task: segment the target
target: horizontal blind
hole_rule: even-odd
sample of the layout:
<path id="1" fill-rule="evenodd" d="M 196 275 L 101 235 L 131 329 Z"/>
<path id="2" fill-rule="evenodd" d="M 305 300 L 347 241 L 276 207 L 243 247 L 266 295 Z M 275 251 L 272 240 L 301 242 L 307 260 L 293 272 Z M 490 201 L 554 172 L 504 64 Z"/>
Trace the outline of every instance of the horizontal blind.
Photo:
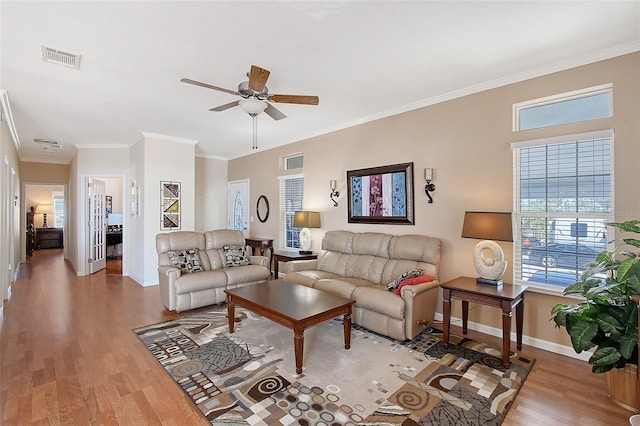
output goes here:
<path id="1" fill-rule="evenodd" d="M 606 223 L 613 220 L 612 137 L 600 132 L 597 137 L 585 138 L 583 134 L 566 137 L 562 143 L 558 139 L 543 141 L 538 145 L 523 143 L 514 146 L 514 209 L 516 213 L 516 225 L 514 267 L 515 281 L 533 284 L 544 277 L 543 285 L 562 287 L 572 283 L 571 278 L 576 278 L 607 244 Z"/>
<path id="2" fill-rule="evenodd" d="M 280 220 L 279 227 L 280 247 L 285 248 L 299 248 L 299 228 L 293 228 L 293 220 L 295 211 L 303 210 L 304 184 L 304 178 L 301 174 L 279 176 L 280 187 L 279 190 Z"/>

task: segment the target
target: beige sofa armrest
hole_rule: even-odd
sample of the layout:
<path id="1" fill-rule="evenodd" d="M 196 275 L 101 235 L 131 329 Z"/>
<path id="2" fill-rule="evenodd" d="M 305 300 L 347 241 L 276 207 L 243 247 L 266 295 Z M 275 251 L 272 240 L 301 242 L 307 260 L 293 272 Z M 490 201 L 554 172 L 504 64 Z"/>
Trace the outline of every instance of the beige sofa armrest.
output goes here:
<path id="1" fill-rule="evenodd" d="M 439 291 L 439 282 L 434 280 L 432 282 L 406 286 L 402 287 L 400 295 L 405 302 L 405 335 L 407 339 L 412 339 L 428 325 L 433 325 Z"/>
<path id="2" fill-rule="evenodd" d="M 285 261 L 283 270 L 285 274 L 288 273 L 301 271 L 308 270 L 317 270 L 317 260 L 312 259 L 310 260 L 298 260 L 286 262 Z"/>
<path id="3" fill-rule="evenodd" d="M 167 266 L 163 265 L 158 267 L 159 283 L 160 297 L 162 302 L 168 310 L 176 310 L 175 302 L 176 298 L 176 294 L 175 281 L 182 275 L 182 271 L 180 269 L 173 266 Z"/>
<path id="4" fill-rule="evenodd" d="M 261 265 L 266 267 L 269 268 L 269 261 L 270 261 L 269 257 L 263 256 L 255 256 L 251 255 L 253 256 L 249 256 L 251 263 L 252 264 L 257 265 Z"/>
<path id="5" fill-rule="evenodd" d="M 158 269 L 159 275 L 161 276 L 163 275 L 170 278 L 171 280 L 171 274 L 175 274 L 175 277 L 173 277 L 173 281 L 178 278 L 182 275 L 182 271 L 180 269 L 173 266 L 159 266 Z"/>
<path id="6" fill-rule="evenodd" d="M 407 301 L 416 297 L 420 294 L 435 288 L 437 290 L 439 287 L 439 281 L 435 280 L 430 282 L 413 285 L 409 285 L 402 287 L 400 296 L 406 301 Z"/>

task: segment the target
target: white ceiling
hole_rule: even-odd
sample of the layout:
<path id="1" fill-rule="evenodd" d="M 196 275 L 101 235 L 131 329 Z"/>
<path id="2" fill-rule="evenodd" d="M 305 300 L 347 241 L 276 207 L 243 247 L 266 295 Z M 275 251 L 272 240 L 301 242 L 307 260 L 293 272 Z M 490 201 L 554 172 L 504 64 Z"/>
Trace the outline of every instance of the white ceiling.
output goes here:
<path id="1" fill-rule="evenodd" d="M 143 138 L 143 132 L 197 141 L 197 155 L 231 159 L 252 153 L 252 126 L 250 117 L 239 107 L 222 112 L 209 112 L 209 108 L 237 100 L 236 96 L 179 82 L 182 76 L 235 90 L 253 63 L 272 71 L 267 84 L 270 93 L 318 95 L 319 106 L 274 104 L 289 117 L 278 122 L 263 114 L 258 117 L 258 145 L 263 150 L 447 99 L 622 54 L 640 50 L 640 1 L 471 1 L 467 2 L 397 1 L 319 1 L 297 2 L 275 1 L 224 1 L 35 2 L 1 1 L 1 51 L 0 88 L 7 91 L 21 147 L 20 156 L 23 161 L 69 162 L 78 146 L 131 146 Z M 41 58 L 41 44 L 82 55 L 79 70 L 43 62 Z M 55 139 L 65 148 L 46 153 L 33 138 Z"/>

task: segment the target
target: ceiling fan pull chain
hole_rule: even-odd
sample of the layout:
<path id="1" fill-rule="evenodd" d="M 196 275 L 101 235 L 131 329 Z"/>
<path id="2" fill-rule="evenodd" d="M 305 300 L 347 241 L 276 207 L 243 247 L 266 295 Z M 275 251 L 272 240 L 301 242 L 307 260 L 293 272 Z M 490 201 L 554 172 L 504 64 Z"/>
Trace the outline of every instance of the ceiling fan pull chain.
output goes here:
<path id="1" fill-rule="evenodd" d="M 257 114 L 252 114 L 253 126 L 253 145 L 252 149 L 258 150 L 257 141 Z"/>

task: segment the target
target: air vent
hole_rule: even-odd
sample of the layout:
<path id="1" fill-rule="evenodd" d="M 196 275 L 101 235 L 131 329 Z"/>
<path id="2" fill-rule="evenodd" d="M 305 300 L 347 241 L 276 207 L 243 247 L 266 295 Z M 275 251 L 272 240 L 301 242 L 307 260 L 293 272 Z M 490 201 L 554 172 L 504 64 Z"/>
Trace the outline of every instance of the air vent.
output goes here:
<path id="1" fill-rule="evenodd" d="M 79 68 L 80 60 L 81 55 L 63 51 L 58 49 L 53 48 L 42 45 L 41 48 L 43 61 L 47 62 L 61 65 L 73 68 Z"/>

